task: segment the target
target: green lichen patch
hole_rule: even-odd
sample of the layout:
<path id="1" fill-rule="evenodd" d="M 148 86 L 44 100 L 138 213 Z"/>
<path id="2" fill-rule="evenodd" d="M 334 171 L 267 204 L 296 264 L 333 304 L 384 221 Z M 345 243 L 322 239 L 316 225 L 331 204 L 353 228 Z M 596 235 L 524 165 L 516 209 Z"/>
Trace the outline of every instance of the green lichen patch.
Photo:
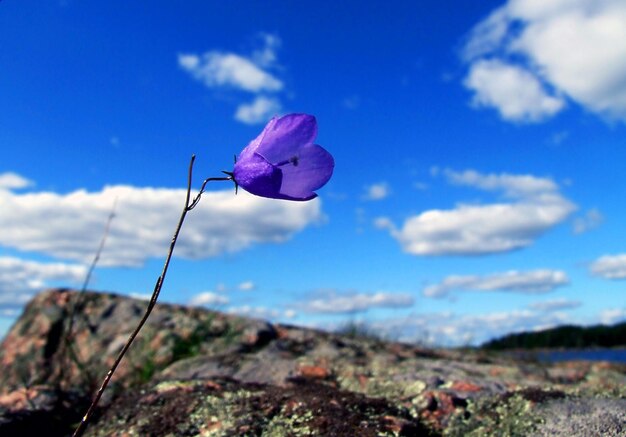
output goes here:
<path id="1" fill-rule="evenodd" d="M 494 398 L 484 398 L 477 401 L 469 401 L 466 409 L 460 411 L 452 417 L 448 426 L 443 434 L 448 437 L 456 437 L 509 436 L 527 436 L 532 434 L 542 422 L 542 418 L 533 410 L 535 405 L 566 397 L 566 393 L 556 390 L 543 390 L 539 388 L 526 388 L 521 390 L 505 393 Z"/>
<path id="2" fill-rule="evenodd" d="M 196 435 L 203 436 L 317 436 L 321 435 L 374 437 L 379 436 L 429 436 L 433 434 L 407 411 L 390 404 L 387 400 L 339 390 L 328 385 L 302 380 L 285 387 L 255 384 L 245 384 L 229 379 L 217 380 L 171 381 L 161 382 L 152 389 L 142 392 L 140 396 L 121 397 L 91 429 L 91 436 L 117 435 L 114 432 L 123 432 L 129 435 L 172 436 Z"/>

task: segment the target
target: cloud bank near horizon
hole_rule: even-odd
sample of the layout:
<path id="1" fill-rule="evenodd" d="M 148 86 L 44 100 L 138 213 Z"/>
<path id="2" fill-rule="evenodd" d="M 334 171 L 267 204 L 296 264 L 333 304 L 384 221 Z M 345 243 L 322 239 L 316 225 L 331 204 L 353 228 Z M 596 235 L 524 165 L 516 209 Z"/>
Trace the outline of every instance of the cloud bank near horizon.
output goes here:
<path id="1" fill-rule="evenodd" d="M 47 255 L 60 260 L 88 263 L 92 259 L 102 237 L 107 219 L 115 204 L 115 214 L 99 266 L 139 267 L 149 258 L 165 256 L 174 228 L 179 218 L 186 193 L 184 189 L 138 187 L 117 185 L 105 187 L 101 190 L 92 192 L 80 189 L 66 194 L 44 191 L 15 192 L 10 190 L 0 190 L 0 245 L 21 251 Z M 287 202 L 257 197 L 240 190 L 237 196 L 230 190 L 205 192 L 199 204 L 187 218 L 184 231 L 180 236 L 175 255 L 187 259 L 202 259 L 242 251 L 256 244 L 285 242 L 307 227 L 321 223 L 324 219 L 319 198 L 308 202 Z"/>

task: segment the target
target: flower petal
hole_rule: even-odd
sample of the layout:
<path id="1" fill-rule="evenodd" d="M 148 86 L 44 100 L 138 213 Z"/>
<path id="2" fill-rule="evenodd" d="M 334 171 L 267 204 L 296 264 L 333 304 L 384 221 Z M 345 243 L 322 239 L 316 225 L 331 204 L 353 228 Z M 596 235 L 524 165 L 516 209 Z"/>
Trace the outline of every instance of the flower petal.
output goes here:
<path id="1" fill-rule="evenodd" d="M 275 164 L 289 159 L 296 154 L 299 148 L 313 143 L 317 135 L 317 123 L 314 116 L 306 114 L 289 114 L 279 118 L 273 118 L 267 125 L 259 137 L 260 141 L 254 152 L 261 154 L 268 162 Z"/>
<path id="2" fill-rule="evenodd" d="M 276 198 L 279 194 L 279 190 L 282 184 L 282 171 L 269 163 L 259 154 L 254 153 L 244 159 L 238 160 L 234 166 L 233 177 L 238 185 L 247 191 L 253 194 L 264 197 Z"/>
<path id="3" fill-rule="evenodd" d="M 251 156 L 256 153 L 259 147 L 262 143 L 268 131 L 273 129 L 274 125 L 277 121 L 279 117 L 273 117 L 266 125 L 261 133 L 244 148 L 238 157 L 237 162 L 248 156 L 252 157 Z"/>
<path id="4" fill-rule="evenodd" d="M 307 114 L 289 114 L 279 118 L 275 117 L 270 120 L 263 130 L 239 155 L 232 174 L 234 181 L 245 190 L 253 194 L 270 198 L 303 201 L 318 197 L 314 190 L 323 186 L 330 178 L 334 169 L 334 158 L 321 146 L 313 144 L 317 134 L 317 123 L 315 117 Z"/>
<path id="5" fill-rule="evenodd" d="M 334 168 L 334 159 L 325 149 L 318 145 L 308 145 L 300 149 L 294 158 L 286 164 L 279 167 L 282 171 L 282 181 L 280 189 L 280 194 L 287 196 L 293 199 L 306 200 L 316 196 L 314 191 L 326 184 L 332 175 Z"/>

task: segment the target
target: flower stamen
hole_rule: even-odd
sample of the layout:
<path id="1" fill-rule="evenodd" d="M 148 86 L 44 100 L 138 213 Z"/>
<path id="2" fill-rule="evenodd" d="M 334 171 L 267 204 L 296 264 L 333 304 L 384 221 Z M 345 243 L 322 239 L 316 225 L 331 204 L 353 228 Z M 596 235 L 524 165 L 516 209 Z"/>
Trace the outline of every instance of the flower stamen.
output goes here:
<path id="1" fill-rule="evenodd" d="M 284 160 L 274 165 L 280 167 L 288 164 L 292 164 L 297 167 L 299 163 L 299 157 L 297 156 L 292 156 L 292 157 L 286 160 Z"/>

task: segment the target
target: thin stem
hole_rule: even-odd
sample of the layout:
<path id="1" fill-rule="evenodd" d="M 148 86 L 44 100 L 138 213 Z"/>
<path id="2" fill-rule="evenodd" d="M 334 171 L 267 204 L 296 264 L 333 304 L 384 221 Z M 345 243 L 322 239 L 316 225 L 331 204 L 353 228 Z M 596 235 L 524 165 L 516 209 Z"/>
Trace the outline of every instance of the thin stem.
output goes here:
<path id="1" fill-rule="evenodd" d="M 99 261 L 107 239 L 110 232 L 111 224 L 115 216 L 115 211 L 117 203 L 117 197 L 114 202 L 108 217 L 103 233 L 99 246 L 89 267 L 81 288 L 79 296 L 74 302 L 71 309 L 67 331 L 65 338 L 68 344 L 72 341 L 73 328 L 76 312 L 81 303 L 84 298 L 84 295 L 96 266 Z"/>
<path id="2" fill-rule="evenodd" d="M 232 180 L 234 179 L 230 176 L 228 177 L 216 177 L 208 178 L 204 180 L 198 193 L 191 203 L 191 204 L 188 205 L 187 210 L 189 211 L 195 208 L 201 197 L 204 192 L 206 186 L 208 182 L 215 181 L 225 181 Z"/>
<path id="3" fill-rule="evenodd" d="M 64 338 L 61 354 L 62 364 L 59 370 L 58 385 L 61 386 L 66 368 L 65 363 L 65 359 L 67 358 L 76 365 L 79 371 L 85 373 L 87 382 L 92 382 L 92 376 L 90 371 L 81 360 L 72 342 L 74 333 L 74 325 L 76 321 L 77 310 L 82 304 L 85 298 L 85 293 L 94 270 L 99 261 L 107 239 L 110 232 L 111 224 L 115 216 L 115 212 L 117 203 L 117 197 L 114 202 L 105 225 L 102 237 L 93 259 L 89 267 L 78 295 L 75 299 L 71 299 L 71 304 L 69 312 L 69 320 Z"/>
<path id="4" fill-rule="evenodd" d="M 100 259 L 101 255 L 107 239 L 110 232 L 111 223 L 115 215 L 115 211 L 117 204 L 117 198 L 115 198 L 112 208 L 107 220 L 102 238 L 100 244 L 92 262 L 89 268 L 82 287 L 81 292 L 85 292 L 95 268 Z"/>
<path id="5" fill-rule="evenodd" d="M 209 178 L 204 181 L 200 191 L 191 202 L 191 192 L 193 165 L 195 160 L 195 155 L 192 155 L 189 166 L 187 187 L 185 204 L 174 233 L 165 261 L 161 275 L 157 278 L 151 298 L 144 314 L 142 318 L 117 357 L 104 379 L 102 384 L 90 406 L 73 435 L 73 437 L 77 437 L 82 436 L 94 411 L 101 397 L 116 369 L 137 335 L 147 320 L 158 299 L 173 253 L 176 243 L 187 213 L 193 209 L 198 203 L 206 185 L 210 181 L 232 180 L 229 178 Z"/>

